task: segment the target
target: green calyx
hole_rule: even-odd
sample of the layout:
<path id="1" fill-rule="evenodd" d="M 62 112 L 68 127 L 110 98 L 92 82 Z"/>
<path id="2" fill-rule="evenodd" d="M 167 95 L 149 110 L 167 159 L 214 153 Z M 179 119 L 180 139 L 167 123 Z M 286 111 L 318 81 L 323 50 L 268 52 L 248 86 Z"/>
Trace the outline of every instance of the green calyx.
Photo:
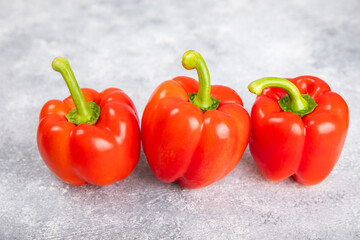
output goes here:
<path id="1" fill-rule="evenodd" d="M 56 71 L 60 73 L 63 77 L 67 85 L 76 107 L 67 114 L 66 117 L 68 121 L 77 125 L 85 123 L 86 124 L 95 125 L 100 115 L 100 107 L 94 102 L 86 102 L 82 92 L 78 84 L 67 59 L 62 57 L 58 57 L 53 60 L 52 64 L 52 68 Z"/>
<path id="2" fill-rule="evenodd" d="M 100 115 L 100 108 L 95 102 L 91 101 L 86 103 L 87 108 L 91 110 L 93 114 L 90 115 L 90 118 L 87 118 L 83 119 L 78 113 L 77 108 L 72 109 L 65 117 L 69 120 L 68 121 L 77 125 L 78 125 L 83 123 L 92 125 L 96 124 L 97 121 Z"/>
<path id="3" fill-rule="evenodd" d="M 285 112 L 291 112 L 296 114 L 301 117 L 311 113 L 315 109 L 317 105 L 314 99 L 307 94 L 301 94 L 297 87 L 291 82 L 287 80 L 282 78 L 270 77 L 259 79 L 249 84 L 248 88 L 250 92 L 260 95 L 264 88 L 271 87 L 275 87 L 283 89 L 287 94 L 278 101 L 280 108 Z"/>
<path id="4" fill-rule="evenodd" d="M 205 112 L 209 110 L 213 110 L 218 108 L 220 101 L 221 100 L 218 100 L 210 96 L 211 102 L 212 100 L 212 105 L 209 106 L 205 108 L 204 106 L 204 108 L 198 107 L 204 112 Z M 189 99 L 190 102 L 196 105 L 194 102 L 194 100 L 196 97 L 198 93 L 194 93 L 192 94 L 188 93 Z"/>
<path id="5" fill-rule="evenodd" d="M 208 69 L 204 60 L 201 55 L 197 52 L 192 50 L 188 50 L 190 51 L 185 52 L 182 59 L 182 65 L 188 70 L 196 69 L 198 74 L 199 84 L 199 88 L 198 93 L 189 94 L 189 101 L 198 107 L 204 112 L 210 110 L 214 110 L 218 108 L 220 101 L 210 96 L 211 89 L 210 76 Z"/>
<path id="6" fill-rule="evenodd" d="M 317 105 L 314 99 L 312 98 L 307 94 L 301 94 L 301 95 L 305 100 L 308 103 L 306 107 L 302 109 L 296 110 L 292 109 L 291 107 L 290 98 L 288 94 L 285 95 L 285 96 L 281 98 L 278 102 L 280 106 L 281 109 L 285 112 L 291 112 L 296 114 L 301 117 L 303 117 L 308 114 L 312 112 L 316 107 Z"/>

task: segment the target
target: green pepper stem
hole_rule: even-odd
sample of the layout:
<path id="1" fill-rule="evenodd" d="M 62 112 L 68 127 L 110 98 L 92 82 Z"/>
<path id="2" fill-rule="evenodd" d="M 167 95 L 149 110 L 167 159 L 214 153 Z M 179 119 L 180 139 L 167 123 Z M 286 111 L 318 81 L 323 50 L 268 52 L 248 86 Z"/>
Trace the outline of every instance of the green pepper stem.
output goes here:
<path id="1" fill-rule="evenodd" d="M 71 95 L 76 107 L 74 112 L 71 114 L 75 115 L 70 117 L 77 119 L 73 123 L 77 124 L 86 123 L 90 124 L 94 124 L 94 118 L 96 118 L 95 123 L 98 117 L 94 116 L 98 113 L 94 113 L 94 109 L 87 103 L 79 86 L 77 82 L 73 72 L 67 59 L 62 57 L 56 57 L 52 63 L 52 68 L 63 76 Z M 67 115 L 66 117 L 72 122 Z"/>
<path id="2" fill-rule="evenodd" d="M 290 108 L 294 111 L 303 111 L 303 110 L 308 108 L 308 103 L 302 96 L 300 92 L 296 86 L 294 84 L 287 80 L 282 78 L 272 77 L 265 77 L 267 78 L 262 78 L 255 81 L 249 84 L 248 88 L 250 92 L 260 95 L 262 92 L 264 88 L 271 87 L 275 87 L 283 89 L 289 96 L 289 102 L 288 104 Z"/>
<path id="3" fill-rule="evenodd" d="M 182 65 L 188 70 L 196 69 L 198 74 L 199 83 L 199 87 L 198 92 L 195 96 L 190 96 L 190 101 L 204 111 L 214 109 L 216 109 L 219 104 L 219 101 L 215 99 L 210 96 L 211 88 L 210 75 L 204 59 L 199 53 L 193 50 L 188 50 L 190 51 L 185 52 L 182 59 Z"/>
<path id="4" fill-rule="evenodd" d="M 194 104 L 201 108 L 207 108 L 212 105 L 212 102 L 210 98 L 211 86 L 210 79 L 210 75 L 207 67 L 205 62 L 203 58 L 198 52 L 192 50 L 188 50 L 190 51 L 185 52 L 182 59 L 182 65 L 188 70 L 196 69 L 198 74 L 199 83 L 199 87 L 197 95 L 193 100 Z"/>

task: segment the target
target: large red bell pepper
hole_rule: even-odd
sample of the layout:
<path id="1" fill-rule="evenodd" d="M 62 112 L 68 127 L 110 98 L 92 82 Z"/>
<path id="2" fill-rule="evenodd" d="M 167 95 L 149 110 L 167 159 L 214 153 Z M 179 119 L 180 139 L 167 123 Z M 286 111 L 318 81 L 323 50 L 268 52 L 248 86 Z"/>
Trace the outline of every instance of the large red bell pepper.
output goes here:
<path id="1" fill-rule="evenodd" d="M 238 94 L 230 88 L 223 86 L 211 86 L 208 69 L 201 55 L 194 51 L 189 51 L 184 54 L 182 64 L 187 69 L 197 69 L 199 82 L 189 77 L 179 77 L 166 81 L 159 85 L 152 95 L 144 111 L 142 122 L 142 139 L 144 151 L 151 169 L 157 178 L 165 182 L 172 182 L 177 181 L 186 188 L 198 188 L 207 186 L 225 177 L 238 163 L 247 145 L 250 133 L 250 116 L 243 107 L 242 101 Z"/>
<path id="2" fill-rule="evenodd" d="M 132 101 L 122 90 L 115 88 L 110 88 L 99 93 L 91 89 L 80 89 L 67 60 L 60 57 L 54 59 L 52 66 L 54 70 L 60 72 L 64 78 L 72 95 L 62 101 L 58 100 L 50 100 L 43 107 L 39 116 L 40 121 L 37 134 L 38 149 L 45 163 L 54 174 L 63 181 L 72 185 L 82 185 L 86 183 L 97 185 L 107 185 L 127 177 L 134 169 L 138 161 L 140 153 L 140 133 L 138 119 L 135 107 Z"/>
<path id="3" fill-rule="evenodd" d="M 259 169 L 266 178 L 275 181 L 279 181 L 292 176 L 298 182 L 304 185 L 313 185 L 322 181 L 329 175 L 336 163 L 341 153 L 346 136 L 349 123 L 349 113 L 347 105 L 341 96 L 331 90 L 327 83 L 317 77 L 309 76 L 302 76 L 287 80 L 279 78 L 265 78 L 252 82 L 249 86 L 250 91 L 259 95 L 256 100 L 251 111 L 252 127 L 250 142 L 250 151 Z"/>

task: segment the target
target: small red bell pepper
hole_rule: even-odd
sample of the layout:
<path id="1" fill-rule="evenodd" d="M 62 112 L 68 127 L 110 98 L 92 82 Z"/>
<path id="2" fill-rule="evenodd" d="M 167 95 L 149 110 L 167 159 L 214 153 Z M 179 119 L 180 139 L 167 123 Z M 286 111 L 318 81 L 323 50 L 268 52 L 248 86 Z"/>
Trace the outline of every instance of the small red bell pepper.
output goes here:
<path id="1" fill-rule="evenodd" d="M 91 89 L 80 89 L 68 62 L 65 58 L 57 57 L 52 63 L 53 69 L 61 73 L 72 95 L 62 101 L 58 100 L 50 100 L 43 107 L 40 113 L 40 121 L 37 133 L 37 141 L 40 154 L 46 164 L 53 173 L 63 181 L 72 185 L 82 185 L 86 183 L 97 185 L 107 185 L 125 178 L 131 173 L 137 164 L 140 153 L 140 133 L 138 119 L 135 107 L 132 101 L 122 90 L 115 88 L 108 88 L 100 93 Z"/>
<path id="2" fill-rule="evenodd" d="M 251 111 L 252 127 L 250 142 L 250 151 L 258 167 L 264 176 L 270 180 L 280 181 L 291 176 L 299 183 L 305 185 L 312 185 L 320 183 L 330 174 L 340 156 L 346 136 L 349 123 L 349 113 L 347 105 L 341 96 L 331 90 L 327 83 L 317 77 L 309 76 L 301 76 L 293 79 L 265 78 L 252 82 L 249 86 L 249 90 L 258 95 Z"/>
<path id="3" fill-rule="evenodd" d="M 211 86 L 209 73 L 204 60 L 199 53 L 191 50 L 184 54 L 182 64 L 187 70 L 196 69 L 198 73 L 199 83 L 194 79 L 187 77 L 179 77 L 166 81 L 159 85 L 152 95 L 144 111 L 142 122 L 142 144 L 150 167 L 156 177 L 162 181 L 170 183 L 177 181 L 183 186 L 190 189 L 204 187 L 224 178 L 238 163 L 248 143 L 250 132 L 250 116 L 243 107 L 242 99 L 233 89 L 223 86 Z"/>

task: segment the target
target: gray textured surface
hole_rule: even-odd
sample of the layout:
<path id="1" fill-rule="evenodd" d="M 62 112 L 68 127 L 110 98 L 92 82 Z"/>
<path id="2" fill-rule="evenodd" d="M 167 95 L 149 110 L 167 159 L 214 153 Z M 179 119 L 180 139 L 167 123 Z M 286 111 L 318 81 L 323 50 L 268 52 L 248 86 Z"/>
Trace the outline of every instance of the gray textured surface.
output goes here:
<path id="1" fill-rule="evenodd" d="M 360 109 L 357 105 L 360 101 L 360 4 L 359 0 L 347 1 L 263 1 L 102 1 L 10 1 L 0 0 L 0 123 L 0 239 L 161 239 L 360 239 L 360 233 L 360 130 Z M 255 97 L 246 90 L 250 81 L 266 76 L 294 77 L 305 74 L 315 75 L 328 81 L 333 90 L 341 94 L 350 106 L 350 129 L 340 160 L 327 180 L 317 186 L 304 187 L 289 179 L 278 183 L 266 181 L 260 174 L 247 150 L 235 170 L 223 180 L 201 190 L 186 190 L 175 184 L 165 184 L 155 178 L 149 168 L 143 153 L 135 171 L 125 180 L 106 187 L 89 186 L 73 187 L 63 183 L 51 174 L 39 156 L 36 144 L 36 132 L 39 110 L 48 99 L 64 99 L 69 94 L 59 75 L 51 70 L 50 63 L 55 56 L 61 55 L 69 59 L 81 86 L 101 90 L 111 86 L 123 88 L 134 101 L 140 115 L 152 91 L 160 82 L 179 75 L 196 76 L 196 72 L 183 70 L 180 56 L 188 49 L 198 50 L 207 61 L 213 83 L 227 85 L 236 89 L 243 99 L 246 109 L 250 110 Z"/>

